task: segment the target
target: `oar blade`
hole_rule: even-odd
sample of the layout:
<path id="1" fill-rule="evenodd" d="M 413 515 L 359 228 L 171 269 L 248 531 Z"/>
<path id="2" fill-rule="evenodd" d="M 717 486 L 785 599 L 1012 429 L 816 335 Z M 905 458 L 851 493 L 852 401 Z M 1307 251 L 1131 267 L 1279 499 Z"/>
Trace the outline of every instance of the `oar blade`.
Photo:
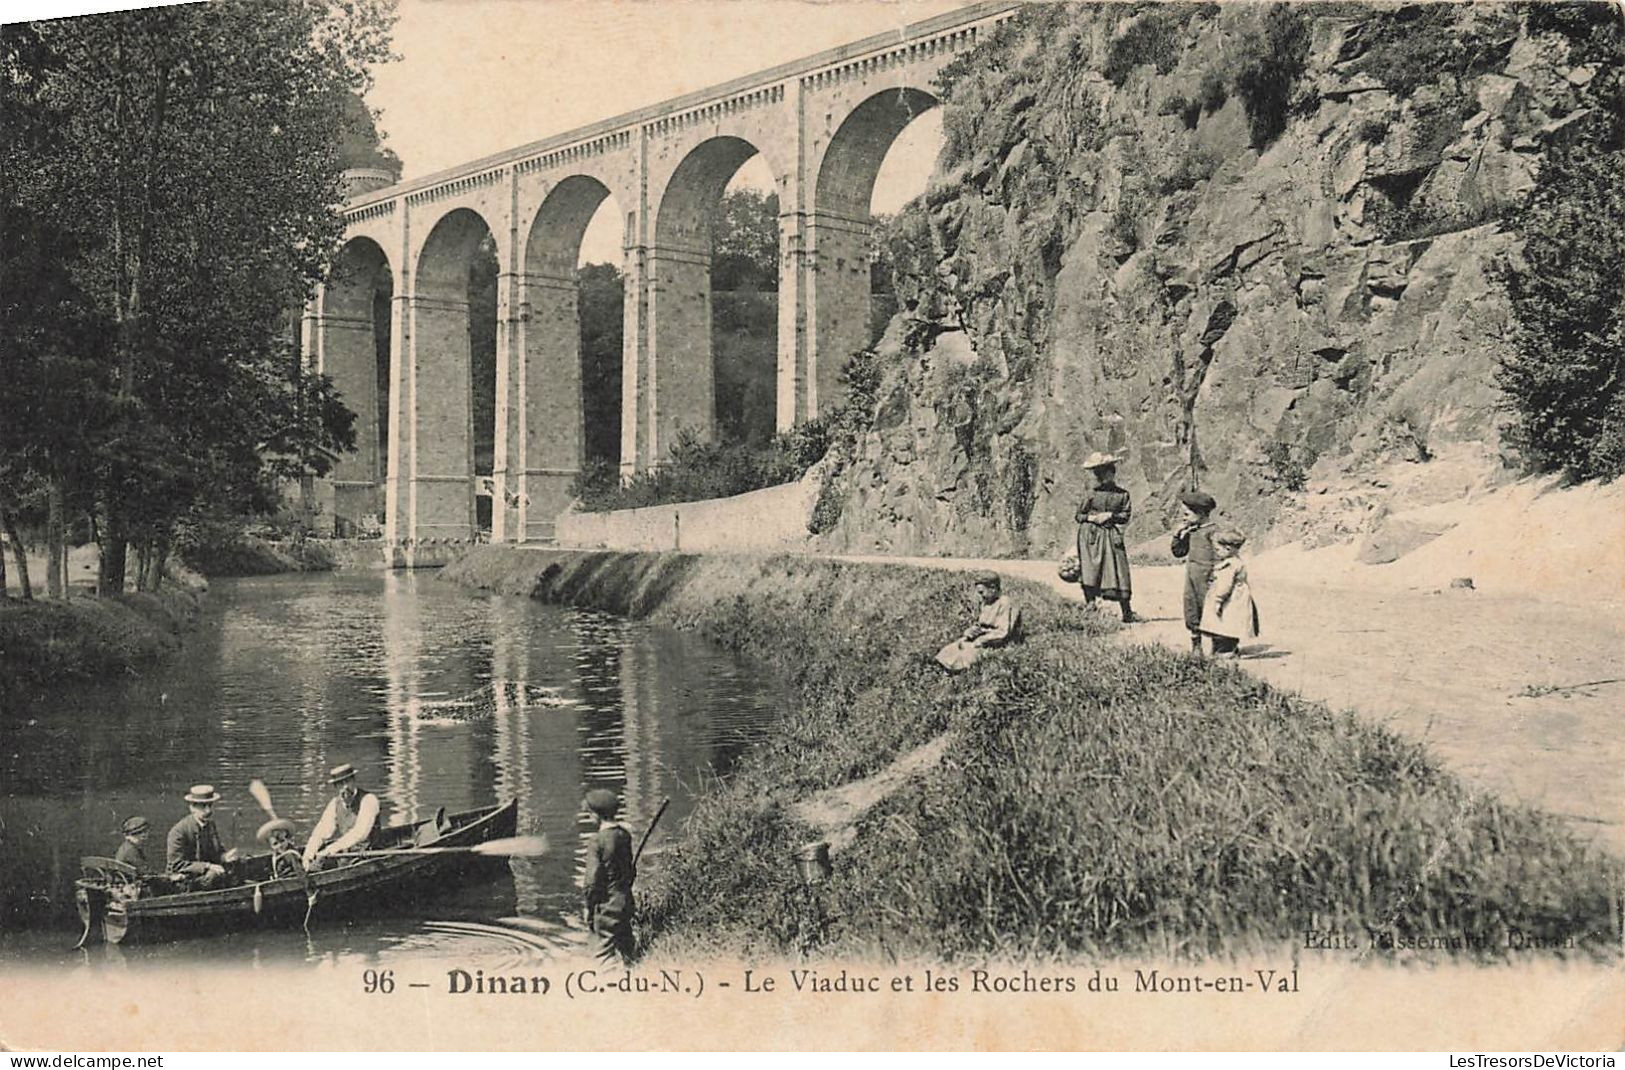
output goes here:
<path id="1" fill-rule="evenodd" d="M 548 852 L 549 845 L 546 835 L 534 835 L 495 839 L 470 847 L 472 853 L 488 856 L 523 857 L 541 857 Z"/>
<path id="2" fill-rule="evenodd" d="M 268 790 L 263 782 L 257 778 L 250 781 L 248 788 L 250 794 L 271 819 L 275 820 L 277 816 L 272 804 Z"/>

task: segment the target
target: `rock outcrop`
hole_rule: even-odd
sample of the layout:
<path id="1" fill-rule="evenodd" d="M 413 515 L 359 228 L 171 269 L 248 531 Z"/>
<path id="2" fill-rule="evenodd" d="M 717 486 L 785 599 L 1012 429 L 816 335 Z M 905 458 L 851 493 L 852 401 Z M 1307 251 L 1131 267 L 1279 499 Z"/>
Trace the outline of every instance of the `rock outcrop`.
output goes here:
<path id="1" fill-rule="evenodd" d="M 1493 275 L 1518 238 L 1502 220 L 1530 193 L 1544 152 L 1576 118 L 1592 68 L 1568 66 L 1566 38 L 1531 26 L 1518 8 L 1496 5 L 1110 5 L 1043 6 L 1023 14 L 944 77 L 944 162 L 929 191 L 894 223 L 890 241 L 902 314 L 880 345 L 885 373 L 872 426 L 833 486 L 842 499 L 823 541 L 843 548 L 974 555 L 1051 553 L 1071 539 L 1073 510 L 1088 481 L 1078 462 L 1093 449 L 1121 454 L 1120 479 L 1137 500 L 1131 543 L 1156 538 L 1174 516 L 1178 492 L 1196 483 L 1216 495 L 1230 521 L 1284 540 L 1331 529 L 1357 536 L 1408 505 L 1367 475 L 1399 461 L 1423 467 L 1444 453 L 1454 460 L 1450 481 L 1484 485 L 1510 476 L 1499 442 L 1495 366 L 1506 345 L 1508 304 Z M 1347 509 L 1305 509 L 1304 498 L 1331 486 Z M 1389 532 L 1371 552 L 1384 555 L 1424 533 Z"/>

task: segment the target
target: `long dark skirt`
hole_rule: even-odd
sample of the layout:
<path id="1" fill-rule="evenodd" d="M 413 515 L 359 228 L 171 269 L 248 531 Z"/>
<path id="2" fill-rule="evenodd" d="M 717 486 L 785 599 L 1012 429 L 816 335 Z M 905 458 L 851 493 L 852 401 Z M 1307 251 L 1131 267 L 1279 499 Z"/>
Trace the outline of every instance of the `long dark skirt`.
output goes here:
<path id="1" fill-rule="evenodd" d="M 1078 552 L 1081 573 L 1079 583 L 1087 592 L 1094 591 L 1099 597 L 1113 601 L 1130 601 L 1132 593 L 1129 562 L 1121 531 L 1115 527 L 1085 523 L 1079 525 Z"/>

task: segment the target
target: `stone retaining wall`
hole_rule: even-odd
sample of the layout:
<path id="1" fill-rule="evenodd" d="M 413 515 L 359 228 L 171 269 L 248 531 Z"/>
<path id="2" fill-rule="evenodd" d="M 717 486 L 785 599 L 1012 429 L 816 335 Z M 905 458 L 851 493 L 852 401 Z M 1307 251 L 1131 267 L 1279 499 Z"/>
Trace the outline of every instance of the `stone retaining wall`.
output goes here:
<path id="1" fill-rule="evenodd" d="M 811 475 L 801 481 L 726 498 L 607 512 L 562 514 L 557 521 L 557 539 L 559 546 L 627 550 L 732 551 L 786 549 L 804 545 L 809 536 L 808 520 L 818 497 L 820 481 Z"/>

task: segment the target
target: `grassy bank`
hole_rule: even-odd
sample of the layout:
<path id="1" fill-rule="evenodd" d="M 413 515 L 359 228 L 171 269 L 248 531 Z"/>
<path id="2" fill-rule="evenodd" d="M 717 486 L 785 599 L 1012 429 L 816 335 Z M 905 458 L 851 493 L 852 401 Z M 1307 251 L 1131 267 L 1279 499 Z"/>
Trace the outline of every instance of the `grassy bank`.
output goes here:
<path id="1" fill-rule="evenodd" d="M 149 663 L 177 648 L 198 612 L 202 586 L 169 579 L 158 593 L 132 593 L 104 600 L 78 590 L 68 601 L 0 599 L 0 694 L 19 694 L 65 681 L 92 679 L 115 675 Z"/>
<path id="2" fill-rule="evenodd" d="M 687 627 L 783 670 L 797 697 L 779 732 L 699 807 L 645 889 L 644 930 L 656 952 L 1040 957 L 1108 954 L 1228 954 L 1294 942 L 1306 928 L 1379 928 L 1402 939 L 1483 941 L 1479 956 L 1504 957 L 1511 930 L 1599 955 L 1615 955 L 1620 864 L 1581 845 L 1552 818 L 1469 791 L 1418 746 L 1324 706 L 1278 692 L 1239 671 L 1148 647 L 1125 648 L 1102 639 L 1113 625 L 1032 585 L 1009 585 L 1027 608 L 1028 641 L 950 679 L 921 658 L 955 634 L 970 614 L 967 577 L 941 572 L 807 559 L 519 552 L 480 548 L 446 571 L 448 579 Z M 804 886 L 791 860 L 811 833 L 791 820 L 789 806 L 813 792 L 869 773 L 950 726 L 956 739 L 940 767 L 870 810 L 827 884 Z"/>

